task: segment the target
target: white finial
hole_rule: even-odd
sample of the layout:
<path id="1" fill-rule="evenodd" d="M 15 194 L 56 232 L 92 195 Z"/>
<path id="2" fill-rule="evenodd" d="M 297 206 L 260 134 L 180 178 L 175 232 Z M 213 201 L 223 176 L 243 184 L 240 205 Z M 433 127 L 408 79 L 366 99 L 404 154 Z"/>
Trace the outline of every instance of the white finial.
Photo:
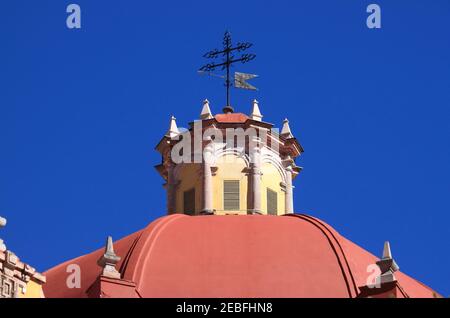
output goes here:
<path id="1" fill-rule="evenodd" d="M 283 126 L 281 132 L 281 136 L 286 138 L 287 139 L 293 138 L 289 124 L 289 122 L 287 118 L 283 121 Z"/>
<path id="2" fill-rule="evenodd" d="M 172 138 L 173 138 L 179 135 L 180 133 L 180 132 L 177 126 L 176 122 L 176 118 L 173 116 L 171 116 L 171 118 L 168 132 L 166 134 L 167 137 Z"/>
<path id="3" fill-rule="evenodd" d="M 252 111 L 250 115 L 250 118 L 257 121 L 261 121 L 262 117 L 263 117 L 261 113 L 259 108 L 259 104 L 257 100 L 255 98 L 253 101 Z"/>
<path id="4" fill-rule="evenodd" d="M 390 247 L 390 245 L 389 241 L 386 241 L 384 244 L 383 252 L 382 257 L 382 259 L 392 259 L 392 255 Z"/>
<path id="5" fill-rule="evenodd" d="M 392 282 L 396 280 L 394 273 L 399 270 L 399 267 L 395 261 L 392 257 L 392 255 L 389 242 L 387 240 L 384 244 L 383 253 L 382 258 L 378 261 L 376 263 L 378 266 L 381 272 L 379 277 L 378 280 L 380 283 L 385 283 Z"/>
<path id="6" fill-rule="evenodd" d="M 209 102 L 206 98 L 203 102 L 203 107 L 200 116 L 201 119 L 204 120 L 213 118 L 213 116 L 210 109 Z"/>
<path id="7" fill-rule="evenodd" d="M 1 217 L 0 218 L 0 228 L 5 227 L 7 223 L 7 220 L 5 218 Z M 0 251 L 2 252 L 6 251 L 6 245 L 5 245 L 3 240 L 1 238 L 0 240 Z"/>
<path id="8" fill-rule="evenodd" d="M 385 241 L 383 251 L 382 260 L 390 260 L 392 261 L 391 270 L 394 272 L 400 269 L 399 268 L 399 267 L 395 261 L 392 256 L 392 254 L 389 241 Z"/>
<path id="9" fill-rule="evenodd" d="M 7 223 L 7 220 L 5 218 L 1 217 L 0 218 L 0 228 L 3 227 L 5 227 Z"/>
<path id="10" fill-rule="evenodd" d="M 100 258 L 97 263 L 100 267 L 103 267 L 102 275 L 111 278 L 121 279 L 120 273 L 116 270 L 115 266 L 119 262 L 121 258 L 115 254 L 113 245 L 113 241 L 111 236 L 108 236 L 105 248 L 105 252 L 104 253 Z"/>

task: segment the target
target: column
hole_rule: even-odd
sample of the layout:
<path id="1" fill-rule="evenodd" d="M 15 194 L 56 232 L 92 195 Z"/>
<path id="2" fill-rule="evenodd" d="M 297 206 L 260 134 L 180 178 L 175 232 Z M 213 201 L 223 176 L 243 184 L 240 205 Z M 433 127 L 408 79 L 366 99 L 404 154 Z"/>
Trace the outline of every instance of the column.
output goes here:
<path id="1" fill-rule="evenodd" d="M 177 182 L 175 179 L 174 168 L 175 170 L 175 165 L 173 162 L 169 162 L 167 166 L 168 175 L 167 184 L 167 212 L 168 214 L 172 214 L 176 212 L 176 188 Z"/>
<path id="2" fill-rule="evenodd" d="M 293 171 L 292 166 L 288 166 L 287 168 L 286 166 L 286 179 L 285 200 L 285 214 L 294 213 L 293 202 L 293 192 L 292 177 Z"/>
<path id="3" fill-rule="evenodd" d="M 204 160 L 203 165 L 203 197 L 202 204 L 203 204 L 201 213 L 204 214 L 213 214 L 213 190 L 212 177 L 211 164 L 207 161 L 209 160 Z"/>
<path id="4" fill-rule="evenodd" d="M 203 150 L 202 157 L 202 165 L 203 169 L 202 174 L 202 207 L 201 214 L 214 214 L 213 203 L 213 183 L 212 176 L 213 178 L 212 167 L 212 163 L 214 160 L 214 144 L 209 137 L 209 144 L 207 144 Z"/>
<path id="5" fill-rule="evenodd" d="M 250 172 L 252 180 L 251 179 L 252 193 L 252 201 L 251 208 L 252 206 L 251 213 L 262 213 L 261 200 L 261 162 L 259 145 L 258 144 L 260 140 L 258 137 L 254 137 L 252 141 L 253 141 L 253 145 L 250 146 L 251 151 L 250 155 L 251 165 L 251 172 Z"/>

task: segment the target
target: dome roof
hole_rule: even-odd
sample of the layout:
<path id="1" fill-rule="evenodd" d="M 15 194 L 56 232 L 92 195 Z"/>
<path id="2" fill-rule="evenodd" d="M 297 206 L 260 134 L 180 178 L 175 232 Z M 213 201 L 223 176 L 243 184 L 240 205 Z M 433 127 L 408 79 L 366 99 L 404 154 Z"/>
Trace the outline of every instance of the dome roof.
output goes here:
<path id="1" fill-rule="evenodd" d="M 225 114 L 216 114 L 215 117 L 216 121 L 220 123 L 245 123 L 249 118 L 248 116 L 242 113 L 227 113 Z"/>
<path id="2" fill-rule="evenodd" d="M 366 285 L 368 275 L 367 266 L 376 262 L 378 258 L 343 237 L 325 223 L 310 216 L 297 214 L 282 216 L 252 215 L 244 216 L 191 216 L 175 214 L 157 219 L 145 228 L 114 243 L 115 252 L 122 258 L 117 267 L 122 277 L 121 284 L 130 284 L 134 297 L 273 297 L 356 297 L 360 292 L 359 287 Z M 89 290 L 102 272 L 96 262 L 104 251 L 100 249 L 94 252 L 58 265 L 45 273 L 47 280 L 44 290 L 46 297 L 88 297 Z M 395 272 L 401 293 L 405 297 L 434 297 L 434 291 L 401 272 Z M 66 284 L 68 274 L 66 270 L 69 264 L 79 264 L 81 271 L 81 288 L 69 289 Z M 112 288 L 109 296 L 120 297 Z"/>

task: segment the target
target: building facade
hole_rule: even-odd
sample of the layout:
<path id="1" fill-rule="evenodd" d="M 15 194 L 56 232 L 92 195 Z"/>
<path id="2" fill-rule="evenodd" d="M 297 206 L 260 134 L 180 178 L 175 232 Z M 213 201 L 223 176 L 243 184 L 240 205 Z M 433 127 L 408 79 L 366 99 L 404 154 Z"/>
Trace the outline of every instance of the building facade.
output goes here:
<path id="1" fill-rule="evenodd" d="M 42 286 L 46 281 L 45 276 L 37 272 L 34 268 L 27 264 L 22 262 L 15 253 L 7 249 L 6 245 L 3 240 L 0 239 L 0 298 L 40 298 L 44 297 Z M 6 219 L 0 217 L 0 228 L 6 226 Z"/>

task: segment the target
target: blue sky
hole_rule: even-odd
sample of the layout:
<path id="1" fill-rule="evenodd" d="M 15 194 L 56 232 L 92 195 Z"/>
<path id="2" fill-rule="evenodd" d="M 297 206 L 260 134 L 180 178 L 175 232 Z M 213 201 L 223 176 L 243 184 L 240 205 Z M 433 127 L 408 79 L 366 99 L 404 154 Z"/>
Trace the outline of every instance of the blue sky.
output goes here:
<path id="1" fill-rule="evenodd" d="M 375 254 L 380 255 L 385 239 L 390 241 L 394 256 L 403 271 L 446 295 L 450 296 L 450 164 L 450 4 L 449 0 L 345 1 L 228 1 L 226 7 L 223 2 L 201 1 L 18 1 L 3 2 L 0 11 L 0 215 L 8 218 L 8 226 L 0 231 L 0 237 L 25 261 L 43 271 L 61 262 L 100 247 L 108 234 L 117 239 L 144 227 L 155 218 L 165 214 L 163 182 L 153 167 L 161 160 L 153 148 L 167 129 L 170 115 L 175 114 L 181 127 L 198 116 L 203 98 L 209 98 L 213 112 L 219 112 L 225 104 L 223 87 L 219 80 L 198 75 L 196 71 L 204 62 L 203 53 L 220 45 L 224 31 L 230 30 L 235 41 L 252 41 L 257 60 L 234 69 L 260 75 L 251 82 L 259 88 L 259 92 L 233 91 L 232 102 L 237 111 L 249 112 L 252 98 L 258 98 L 265 120 L 280 126 L 285 116 L 290 119 L 292 129 L 306 151 L 297 163 L 305 169 L 295 182 L 295 210 L 322 218 L 345 236 Z M 78 3 L 82 10 L 82 30 L 69 30 L 66 26 L 66 5 Z M 366 27 L 366 6 L 371 3 L 380 4 L 382 11 L 382 29 L 371 30 Z"/>

